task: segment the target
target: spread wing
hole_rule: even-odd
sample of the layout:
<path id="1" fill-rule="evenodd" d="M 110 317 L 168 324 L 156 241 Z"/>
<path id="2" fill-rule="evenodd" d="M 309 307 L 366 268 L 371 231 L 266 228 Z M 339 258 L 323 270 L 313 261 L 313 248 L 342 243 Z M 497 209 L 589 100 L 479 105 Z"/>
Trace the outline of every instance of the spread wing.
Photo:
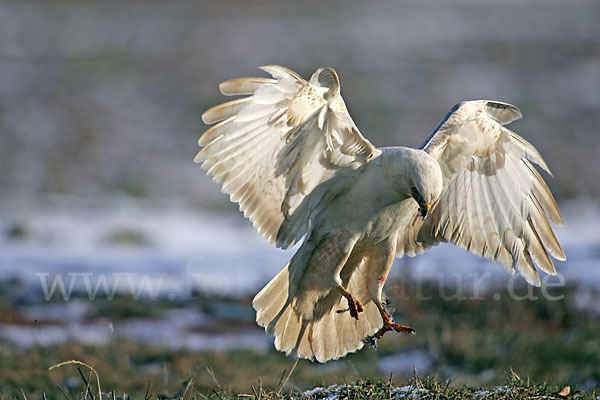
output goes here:
<path id="1" fill-rule="evenodd" d="M 216 123 L 201 136 L 199 143 L 203 148 L 195 158 L 216 182 L 222 183 L 222 191 L 229 194 L 232 201 L 239 203 L 240 208 L 262 235 L 272 243 L 276 241 L 278 247 L 289 247 L 303 236 L 309 228 L 311 217 L 334 195 L 340 184 L 379 152 L 371 143 L 362 136 L 349 115 L 341 95 L 338 76 L 332 68 L 319 68 L 308 82 L 294 72 L 279 66 L 260 67 L 273 78 L 239 78 L 220 83 L 221 92 L 226 95 L 250 95 L 214 107 L 203 113 L 203 121 L 208 124 Z"/>
<path id="2" fill-rule="evenodd" d="M 450 110 L 421 148 L 435 158 L 440 164 L 444 178 L 443 193 L 423 223 L 416 216 L 410 227 L 399 239 L 399 253 L 412 255 L 440 242 L 450 242 L 472 253 L 499 263 L 511 274 L 517 269 L 530 284 L 539 286 L 540 282 L 534 263 L 543 271 L 550 274 L 556 273 L 551 257 L 565 261 L 565 255 L 553 232 L 548 220 L 560 226 L 563 222 L 555 201 L 546 183 L 532 164 L 536 164 L 550 174 L 549 168 L 532 145 L 503 125 L 522 117 L 518 108 L 509 104 L 491 101 L 479 100 L 460 103 Z"/>

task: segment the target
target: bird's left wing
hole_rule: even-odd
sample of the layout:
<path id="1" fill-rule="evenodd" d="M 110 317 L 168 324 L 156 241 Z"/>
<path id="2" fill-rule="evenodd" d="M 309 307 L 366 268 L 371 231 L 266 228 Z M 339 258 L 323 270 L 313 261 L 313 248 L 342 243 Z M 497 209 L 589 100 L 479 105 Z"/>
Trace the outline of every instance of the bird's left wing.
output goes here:
<path id="1" fill-rule="evenodd" d="M 480 100 L 460 103 L 450 110 L 421 148 L 437 160 L 442 170 L 444 181 L 442 194 L 423 222 L 416 215 L 409 229 L 400 234 L 398 242 L 399 253 L 412 255 L 440 242 L 450 242 L 472 253 L 499 263 L 511 274 L 516 268 L 530 284 L 539 286 L 540 282 L 534 263 L 546 273 L 555 274 L 556 270 L 549 255 L 559 260 L 565 260 L 565 255 L 553 232 L 548 219 L 559 226 L 563 222 L 555 201 L 548 187 L 532 163 L 550 173 L 546 164 L 532 145 L 504 126 L 521 117 L 521 112 L 513 105 L 494 101 Z"/>
<path id="2" fill-rule="evenodd" d="M 319 68 L 308 82 L 291 70 L 278 66 L 260 67 L 274 78 L 239 78 L 223 82 L 219 87 L 224 95 L 251 95 L 213 107 L 202 115 L 206 124 L 218 123 L 205 132 L 199 140 L 202 149 L 195 158 L 215 181 L 222 183 L 223 192 L 230 194 L 231 200 L 239 203 L 240 208 L 264 237 L 279 247 L 287 248 L 301 238 L 308 230 L 311 215 L 341 186 L 340 182 L 380 152 L 362 136 L 349 115 L 341 95 L 338 76 L 332 68 Z"/>

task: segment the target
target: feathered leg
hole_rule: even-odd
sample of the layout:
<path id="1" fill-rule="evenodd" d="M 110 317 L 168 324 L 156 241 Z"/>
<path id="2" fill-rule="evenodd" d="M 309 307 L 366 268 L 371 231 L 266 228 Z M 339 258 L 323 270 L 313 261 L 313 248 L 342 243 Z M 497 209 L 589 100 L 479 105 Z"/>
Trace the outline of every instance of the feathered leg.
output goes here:
<path id="1" fill-rule="evenodd" d="M 342 281 L 341 273 L 357 241 L 356 237 L 346 232 L 335 231 L 319 241 L 314 250 L 299 282 L 298 290 L 294 308 L 302 314 L 305 319 L 311 320 L 316 311 L 315 306 L 319 300 L 329 294 L 331 290 L 335 289 L 347 300 L 351 316 L 358 320 L 360 312 L 364 311 L 364 307 L 360 301 L 347 290 Z"/>
<path id="2" fill-rule="evenodd" d="M 407 326 L 394 323 L 392 319 L 387 313 L 383 305 L 383 295 L 382 290 L 394 260 L 396 251 L 396 238 L 392 237 L 386 241 L 382 242 L 370 253 L 369 259 L 369 290 L 372 298 L 380 314 L 383 321 L 383 325 L 375 334 L 375 338 L 380 339 L 387 332 L 392 330 L 401 333 L 415 333 L 414 329 Z"/>

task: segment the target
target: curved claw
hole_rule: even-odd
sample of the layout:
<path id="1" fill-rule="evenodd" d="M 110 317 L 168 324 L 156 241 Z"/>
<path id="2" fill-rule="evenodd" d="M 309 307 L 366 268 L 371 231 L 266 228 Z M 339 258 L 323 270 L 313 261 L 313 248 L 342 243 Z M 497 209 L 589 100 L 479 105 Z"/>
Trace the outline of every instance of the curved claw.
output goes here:
<path id="1" fill-rule="evenodd" d="M 348 310 L 339 310 L 338 313 L 342 312 L 349 311 L 351 316 L 359 321 L 359 313 L 364 311 L 364 308 L 361 302 L 343 287 L 341 285 L 336 288 L 342 295 L 342 296 L 346 298 L 348 302 Z"/>
<path id="2" fill-rule="evenodd" d="M 352 296 L 348 296 L 350 297 L 347 297 L 349 307 L 350 315 L 354 318 L 358 320 L 360 319 L 359 313 L 364 311 L 364 308 L 361 302 L 357 299 Z"/>
<path id="3" fill-rule="evenodd" d="M 394 323 L 394 330 L 399 333 L 412 334 L 414 335 L 416 333 L 414 329 L 410 327 L 397 324 Z"/>

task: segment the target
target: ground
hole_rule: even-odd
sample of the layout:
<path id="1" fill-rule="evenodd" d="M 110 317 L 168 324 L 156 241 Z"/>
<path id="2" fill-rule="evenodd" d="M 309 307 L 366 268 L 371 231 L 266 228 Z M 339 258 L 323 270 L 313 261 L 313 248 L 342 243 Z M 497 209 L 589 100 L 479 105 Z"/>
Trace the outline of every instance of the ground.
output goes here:
<path id="1" fill-rule="evenodd" d="M 554 288 L 551 299 L 542 296 L 540 289 L 516 288 L 512 296 L 537 295 L 537 300 L 515 299 L 500 288 L 495 291 L 502 296 L 484 296 L 480 299 L 458 298 L 449 288 L 442 292 L 436 285 L 412 286 L 399 281 L 390 283 L 388 291 L 397 308 L 396 321 L 412 325 L 417 331 L 416 336 L 387 334 L 376 350 L 368 347 L 339 361 L 322 364 L 301 360 L 297 363 L 269 346 L 195 350 L 171 345 L 165 346 L 124 337 L 100 343 L 82 343 L 72 340 L 45 345 L 17 346 L 4 340 L 0 344 L 0 396 L 8 398 L 40 398 L 44 392 L 48 398 L 80 397 L 85 386 L 82 379 L 91 380 L 87 367 L 68 365 L 48 371 L 52 365 L 71 360 L 79 360 L 95 368 L 99 375 L 103 392 L 125 393 L 139 399 L 148 391 L 154 397 L 181 397 L 188 388 L 186 396 L 224 398 L 240 393 L 271 393 L 261 398 L 279 398 L 272 392 L 285 383 L 281 393 L 299 393 L 317 386 L 339 385 L 341 391 L 347 382 L 351 382 L 352 398 L 367 398 L 370 390 L 384 397 L 392 374 L 395 386 L 422 385 L 430 391 L 421 393 L 422 398 L 473 397 L 473 393 L 502 385 L 513 389 L 496 393 L 486 398 L 520 398 L 520 393 L 554 396 L 565 386 L 584 398 L 591 398 L 600 379 L 600 322 L 593 310 L 587 310 L 575 288 Z M 212 317 L 197 329 L 218 337 L 237 334 L 239 327 L 262 334 L 253 323 L 249 299 L 220 299 L 217 305 L 208 298 L 197 295 L 193 305 Z M 183 301 L 133 301 L 118 296 L 111 301 L 97 299 L 85 318 L 89 322 L 102 318 L 110 320 L 116 328 L 124 320 L 156 320 L 169 311 L 191 307 Z M 2 328 L 32 324 L 19 310 L 27 308 L 15 302 L 5 289 L 0 304 Z M 421 376 L 433 376 L 415 381 L 413 364 Z M 418 300 L 417 291 L 428 300 Z M 64 306 L 62 298 L 52 300 Z M 237 310 L 232 314 L 218 310 Z"/>

